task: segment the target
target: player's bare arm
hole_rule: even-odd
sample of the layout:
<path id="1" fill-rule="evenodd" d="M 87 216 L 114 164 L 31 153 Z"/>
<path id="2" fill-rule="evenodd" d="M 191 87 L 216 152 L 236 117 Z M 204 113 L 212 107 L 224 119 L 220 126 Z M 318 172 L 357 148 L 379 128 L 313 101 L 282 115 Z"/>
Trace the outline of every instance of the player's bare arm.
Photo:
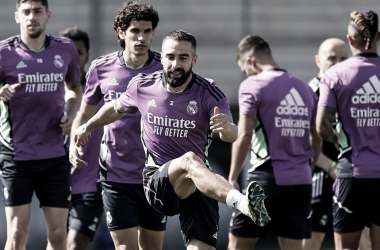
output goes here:
<path id="1" fill-rule="evenodd" d="M 335 119 L 335 117 L 336 109 L 331 107 L 321 106 L 319 106 L 317 111 L 317 115 L 316 119 L 317 127 L 316 126 L 317 131 L 321 137 L 325 140 L 329 142 L 334 143 L 338 150 L 339 150 L 339 146 L 336 132 L 333 128 L 332 122 L 333 123 Z"/>
<path id="2" fill-rule="evenodd" d="M 82 95 L 82 89 L 80 83 L 80 79 L 79 79 L 75 82 L 66 82 L 66 86 L 67 88 L 65 96 L 66 102 L 66 115 L 62 117 L 60 125 L 65 135 L 70 135 L 71 130 L 71 126 L 73 121 L 80 106 Z"/>
<path id="3" fill-rule="evenodd" d="M 237 126 L 234 123 L 232 117 L 228 114 L 223 113 L 219 113 L 219 108 L 215 106 L 214 112 L 214 116 L 210 118 L 210 129 L 215 133 L 219 133 L 220 138 L 224 141 L 229 142 L 233 142 L 236 140 L 238 132 Z"/>
<path id="4" fill-rule="evenodd" d="M 87 162 L 84 161 L 78 157 L 79 153 L 80 155 L 82 154 L 82 150 L 81 148 L 76 146 L 74 138 L 75 138 L 75 130 L 80 126 L 85 123 L 95 114 L 97 109 L 99 105 L 89 105 L 84 102 L 83 101 L 77 115 L 74 120 L 71 129 L 70 145 L 69 154 L 69 158 L 72 165 L 76 168 L 82 168 L 86 166 Z"/>
<path id="5" fill-rule="evenodd" d="M 5 101 L 3 102 L 8 102 L 13 96 L 16 92 L 16 91 L 21 85 L 20 83 L 16 83 L 16 84 L 9 85 L 11 84 L 6 84 L 0 88 L 0 100 Z"/>
<path id="6" fill-rule="evenodd" d="M 245 115 L 239 115 L 238 130 L 239 131 L 237 140 L 232 144 L 231 162 L 228 180 L 239 191 L 240 187 L 237 181 L 243 167 L 246 159 L 250 150 L 251 142 L 257 118 L 257 114 L 249 114 Z"/>
<path id="7" fill-rule="evenodd" d="M 114 101 L 111 101 L 102 106 L 102 108 L 89 120 L 84 124 L 80 126 L 75 130 L 74 135 L 74 139 L 76 146 L 80 146 L 85 144 L 87 142 L 91 132 L 96 129 L 103 126 L 107 125 L 119 119 L 124 116 L 126 112 L 124 110 L 120 104 L 118 99 Z"/>

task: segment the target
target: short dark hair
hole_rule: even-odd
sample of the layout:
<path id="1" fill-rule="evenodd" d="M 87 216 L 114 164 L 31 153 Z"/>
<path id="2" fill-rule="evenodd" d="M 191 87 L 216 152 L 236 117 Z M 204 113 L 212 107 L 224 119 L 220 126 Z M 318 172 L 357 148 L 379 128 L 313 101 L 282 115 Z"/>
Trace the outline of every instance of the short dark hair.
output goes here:
<path id="1" fill-rule="evenodd" d="M 45 6 L 46 10 L 50 9 L 48 7 L 48 0 L 17 0 L 16 7 L 16 9 L 18 9 L 22 3 L 29 2 L 41 2 L 42 5 Z"/>
<path id="2" fill-rule="evenodd" d="M 350 16 L 351 18 L 349 25 L 355 28 L 357 32 L 360 36 L 362 40 L 357 43 L 360 45 L 364 45 L 366 50 L 371 49 L 371 43 L 373 39 L 377 36 L 378 30 L 378 15 L 374 12 L 371 9 L 370 11 L 363 14 L 356 11 L 351 12 Z"/>
<path id="3" fill-rule="evenodd" d="M 194 36 L 190 33 L 186 31 L 182 30 L 175 30 L 173 31 L 172 31 L 165 36 L 163 40 L 163 44 L 167 39 L 172 39 L 176 41 L 187 41 L 191 43 L 194 54 L 196 54 L 197 42 Z"/>
<path id="4" fill-rule="evenodd" d="M 248 35 L 242 39 L 238 45 L 237 52 L 237 60 L 240 60 L 246 53 L 250 52 L 252 56 L 260 56 L 264 54 L 269 55 L 271 55 L 271 50 L 269 45 L 268 42 L 261 37 L 259 36 Z"/>
<path id="5" fill-rule="evenodd" d="M 85 46 L 87 52 L 89 52 L 90 46 L 89 41 L 89 37 L 87 33 L 83 30 L 75 26 L 75 27 L 65 29 L 59 32 L 59 36 L 63 37 L 67 37 L 74 41 L 78 41 L 82 40 Z"/>
<path id="6" fill-rule="evenodd" d="M 130 25 L 130 21 L 134 20 L 141 21 L 139 20 L 147 21 L 151 21 L 153 30 L 157 27 L 159 20 L 158 12 L 154 9 L 152 5 L 148 5 L 142 2 L 127 2 L 122 5 L 114 19 L 114 30 L 117 32 L 118 27 L 119 28 L 124 31 L 126 31 Z M 123 48 L 125 48 L 125 41 L 120 39 L 118 34 L 117 34 L 118 44 Z"/>

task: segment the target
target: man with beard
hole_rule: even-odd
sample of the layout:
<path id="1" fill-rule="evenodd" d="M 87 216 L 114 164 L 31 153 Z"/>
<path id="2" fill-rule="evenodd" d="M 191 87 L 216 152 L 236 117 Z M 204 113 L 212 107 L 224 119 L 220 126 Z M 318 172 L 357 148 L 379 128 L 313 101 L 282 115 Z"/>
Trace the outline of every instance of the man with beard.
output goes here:
<path id="1" fill-rule="evenodd" d="M 125 247 L 133 249 L 161 249 L 163 244 L 164 232 L 166 228 L 166 217 L 155 210 L 148 204 L 144 194 L 142 173 L 145 162 L 145 156 L 140 137 L 140 123 L 141 117 L 140 112 L 128 114 L 121 119 L 105 127 L 105 131 L 102 142 L 99 162 L 101 166 L 100 171 L 100 179 L 103 192 L 103 201 L 108 227 L 116 249 L 124 249 Z M 162 69 L 158 53 L 151 51 L 150 48 L 159 19 L 158 13 L 151 6 L 141 2 L 127 2 L 121 6 L 114 20 L 114 27 L 121 50 L 100 57 L 92 62 L 87 75 L 86 88 L 80 110 L 73 124 L 73 131 L 78 127 L 86 122 L 95 114 L 100 102 L 110 103 L 122 95 L 131 79 L 139 73 L 148 74 Z M 88 162 L 78 157 L 78 153 L 72 135 L 70 146 L 70 161 L 77 169 L 86 166 Z"/>
<path id="2" fill-rule="evenodd" d="M 190 33 L 180 30 L 170 32 L 164 39 L 162 44 L 161 61 L 164 69 L 150 74 L 139 74 L 131 80 L 125 93 L 118 99 L 103 106 L 95 116 L 75 131 L 75 141 L 78 146 L 86 142 L 91 131 L 96 128 L 112 122 L 130 113 L 140 112 L 142 116 L 142 139 L 146 154 L 146 161 L 143 173 L 145 194 L 149 204 L 162 213 L 169 216 L 180 214 L 181 231 L 187 248 L 215 249 L 217 237 L 219 216 L 218 211 L 218 201 L 238 209 L 261 226 L 265 225 L 270 219 L 263 203 L 264 194 L 261 187 L 256 182 L 252 182 L 245 197 L 230 184 L 226 179 L 212 172 L 207 159 L 207 154 L 212 138 L 212 132 L 219 133 L 220 138 L 227 142 L 234 142 L 237 137 L 237 128 L 232 119 L 227 96 L 221 91 L 211 79 L 206 79 L 192 72 L 192 67 L 197 63 L 196 40 Z"/>
<path id="3" fill-rule="evenodd" d="M 15 20 L 20 26 L 20 35 L 11 37 L 0 42 L 0 80 L 1 84 L 0 95 L 0 109 L 2 120 L 0 135 L 1 180 L 3 185 L 5 209 L 7 224 L 7 240 L 5 249 L 25 249 L 28 236 L 28 228 L 31 214 L 30 205 L 34 191 L 40 202 L 45 218 L 47 226 L 47 249 L 66 249 L 66 236 L 68 211 L 70 200 L 70 166 L 64 144 L 64 134 L 69 134 L 72 122 L 79 107 L 82 94 L 80 83 L 80 73 L 78 53 L 74 44 L 70 39 L 47 35 L 45 29 L 51 15 L 47 0 L 18 0 L 16 5 Z M 65 108 L 65 82 L 67 87 Z"/>

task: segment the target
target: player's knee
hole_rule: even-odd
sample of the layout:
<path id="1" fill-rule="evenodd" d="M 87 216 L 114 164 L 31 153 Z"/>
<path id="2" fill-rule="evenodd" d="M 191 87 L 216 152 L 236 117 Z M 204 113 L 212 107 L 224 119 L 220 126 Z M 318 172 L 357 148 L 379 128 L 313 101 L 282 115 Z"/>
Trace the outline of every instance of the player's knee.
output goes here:
<path id="1" fill-rule="evenodd" d="M 191 172 L 192 168 L 194 167 L 203 166 L 204 164 L 200 157 L 197 156 L 194 152 L 190 151 L 189 151 L 182 156 L 181 163 L 181 167 L 187 172 Z"/>
<path id="2" fill-rule="evenodd" d="M 11 230 L 11 237 L 12 241 L 17 242 L 25 242 L 27 240 L 28 236 L 28 229 L 26 228 L 20 227 L 16 227 Z"/>
<path id="3" fill-rule="evenodd" d="M 66 243 L 66 232 L 65 228 L 56 228 L 53 230 L 49 230 L 48 235 L 48 241 L 54 246 L 56 246 L 61 245 Z"/>

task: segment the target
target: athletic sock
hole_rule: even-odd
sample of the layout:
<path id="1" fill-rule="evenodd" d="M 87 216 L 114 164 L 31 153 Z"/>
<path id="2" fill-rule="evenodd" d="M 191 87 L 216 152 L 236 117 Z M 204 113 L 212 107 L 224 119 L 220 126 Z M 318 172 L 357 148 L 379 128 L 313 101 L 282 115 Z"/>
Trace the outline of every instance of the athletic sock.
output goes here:
<path id="1" fill-rule="evenodd" d="M 245 195 L 241 194 L 238 190 L 234 189 L 232 189 L 227 195 L 226 200 L 226 204 L 231 207 L 233 207 L 239 210 L 244 214 L 247 216 L 251 216 L 250 215 L 248 204 L 248 201 Z"/>

